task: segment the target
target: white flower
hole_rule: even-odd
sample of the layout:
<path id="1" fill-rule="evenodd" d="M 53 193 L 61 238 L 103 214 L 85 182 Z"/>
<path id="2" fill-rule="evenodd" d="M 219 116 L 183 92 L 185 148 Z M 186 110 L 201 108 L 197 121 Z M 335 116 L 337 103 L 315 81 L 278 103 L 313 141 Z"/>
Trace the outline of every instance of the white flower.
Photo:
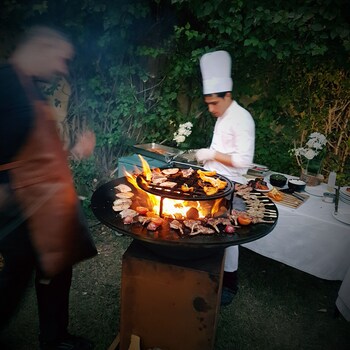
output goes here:
<path id="1" fill-rule="evenodd" d="M 179 126 L 182 126 L 187 129 L 191 129 L 193 126 L 194 125 L 190 122 L 188 122 Z"/>
<path id="2" fill-rule="evenodd" d="M 294 148 L 292 151 L 296 157 L 299 165 L 302 166 L 303 162 L 302 159 L 303 157 L 307 159 L 309 161 L 313 159 L 320 153 L 323 148 L 327 143 L 327 141 L 326 137 L 322 134 L 318 132 L 314 132 L 309 135 L 308 140 L 305 145 L 304 147 Z"/>
<path id="3" fill-rule="evenodd" d="M 317 150 L 321 150 L 323 148 L 323 144 L 321 144 L 321 143 L 316 141 L 316 142 L 313 143 L 313 148 L 315 148 Z"/>
<path id="4" fill-rule="evenodd" d="M 179 144 L 184 142 L 187 136 L 188 137 L 192 132 L 191 128 L 192 130 L 193 125 L 191 122 L 187 122 L 183 124 L 180 124 L 178 129 L 174 134 L 173 141 L 174 139 L 177 143 L 179 146 Z"/>
<path id="5" fill-rule="evenodd" d="M 313 138 L 319 141 L 320 143 L 325 144 L 327 140 L 326 141 L 326 137 L 323 134 L 316 132 L 309 134 L 309 138 Z"/>
<path id="6" fill-rule="evenodd" d="M 316 152 L 312 149 L 308 149 L 308 151 L 307 149 L 303 155 L 309 160 L 311 160 L 317 155 Z"/>
<path id="7" fill-rule="evenodd" d="M 178 143 L 177 144 L 183 143 L 185 140 L 186 139 L 185 136 L 181 135 L 178 135 L 174 136 L 174 140 Z"/>

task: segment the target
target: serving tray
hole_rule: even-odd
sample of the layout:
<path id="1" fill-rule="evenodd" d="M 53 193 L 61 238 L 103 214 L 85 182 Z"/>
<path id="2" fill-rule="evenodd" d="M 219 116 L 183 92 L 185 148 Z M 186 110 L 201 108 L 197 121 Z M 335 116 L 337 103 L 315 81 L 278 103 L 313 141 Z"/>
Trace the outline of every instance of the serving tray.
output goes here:
<path id="1" fill-rule="evenodd" d="M 304 200 L 299 199 L 287 193 L 283 193 L 283 198 L 281 201 L 277 201 L 271 198 L 274 203 L 289 207 L 295 209 L 302 205 L 310 196 L 306 194 L 302 193 L 298 193 L 299 196 L 303 197 Z"/>
<path id="2" fill-rule="evenodd" d="M 134 145 L 133 147 L 136 152 L 142 155 L 149 157 L 168 163 L 175 161 L 196 165 L 197 163 L 194 155 L 196 150 L 181 150 L 177 148 L 155 143 L 147 143 L 143 144 Z"/>

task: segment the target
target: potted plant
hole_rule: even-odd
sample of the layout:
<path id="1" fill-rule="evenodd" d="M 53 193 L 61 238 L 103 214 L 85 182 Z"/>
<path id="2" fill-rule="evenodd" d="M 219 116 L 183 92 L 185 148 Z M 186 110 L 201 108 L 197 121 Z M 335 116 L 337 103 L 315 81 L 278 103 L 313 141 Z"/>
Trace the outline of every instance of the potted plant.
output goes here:
<path id="1" fill-rule="evenodd" d="M 292 151 L 296 158 L 297 162 L 301 169 L 301 180 L 305 181 L 308 186 L 315 186 L 320 184 L 323 179 L 323 175 L 321 173 L 323 162 L 325 155 L 327 140 L 325 136 L 318 132 L 314 132 L 309 135 L 308 140 L 303 147 L 295 147 Z"/>

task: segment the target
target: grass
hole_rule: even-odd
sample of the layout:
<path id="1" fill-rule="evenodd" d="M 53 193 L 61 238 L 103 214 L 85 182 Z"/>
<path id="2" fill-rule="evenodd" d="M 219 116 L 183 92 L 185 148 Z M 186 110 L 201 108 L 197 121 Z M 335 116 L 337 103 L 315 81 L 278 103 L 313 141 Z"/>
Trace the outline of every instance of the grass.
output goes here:
<path id="1" fill-rule="evenodd" d="M 259 255 L 245 248 L 240 248 L 239 291 L 232 305 L 220 309 L 216 338 L 215 350 L 285 350 L 301 349 L 310 350 L 346 350 L 350 348 L 350 323 L 346 322 L 341 315 L 335 316 L 335 302 L 341 282 L 323 280 Z M 84 336 L 94 341 L 97 350 L 106 350 L 112 342 L 119 329 L 119 317 L 121 256 L 132 240 L 125 236 L 118 237 L 109 229 L 97 224 L 93 229 L 95 240 L 100 254 L 93 259 L 80 263 L 75 267 L 71 292 L 71 319 L 70 328 L 72 333 Z M 18 312 L 1 336 L 0 346 L 1 350 L 38 350 L 37 335 L 37 315 L 34 290 L 31 285 Z"/>

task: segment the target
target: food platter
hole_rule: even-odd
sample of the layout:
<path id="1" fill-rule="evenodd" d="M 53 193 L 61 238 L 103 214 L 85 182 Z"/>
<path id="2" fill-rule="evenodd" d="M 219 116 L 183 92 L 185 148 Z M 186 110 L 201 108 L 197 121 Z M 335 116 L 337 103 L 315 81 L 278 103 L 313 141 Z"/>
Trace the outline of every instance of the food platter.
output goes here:
<path id="1" fill-rule="evenodd" d="M 248 170 L 248 175 L 255 176 L 264 177 L 267 173 L 269 171 L 268 167 L 264 166 L 265 165 L 256 164 L 252 164 L 250 168 Z"/>
<path id="2" fill-rule="evenodd" d="M 339 191 L 340 191 L 340 195 L 341 195 L 345 198 L 349 199 L 350 201 L 350 191 L 347 189 L 350 189 L 350 186 L 343 186 L 345 187 L 341 187 Z"/>
<path id="3" fill-rule="evenodd" d="M 273 188 L 273 187 L 270 183 L 266 183 L 266 187 L 267 185 L 268 189 L 262 189 L 256 188 L 255 190 L 258 192 L 262 193 L 266 193 L 272 190 Z"/>
<path id="4" fill-rule="evenodd" d="M 343 213 L 340 211 L 338 211 L 338 213 L 333 212 L 332 215 L 335 219 L 346 224 L 350 225 L 350 213 Z"/>
<path id="5" fill-rule="evenodd" d="M 343 202 L 347 204 L 350 204 L 350 191 L 347 189 L 350 189 L 350 186 L 344 186 L 339 189 L 339 199 Z"/>
<path id="6" fill-rule="evenodd" d="M 347 204 L 350 204 L 350 199 L 348 199 L 344 197 L 340 196 L 339 199 L 343 202 Z"/>

